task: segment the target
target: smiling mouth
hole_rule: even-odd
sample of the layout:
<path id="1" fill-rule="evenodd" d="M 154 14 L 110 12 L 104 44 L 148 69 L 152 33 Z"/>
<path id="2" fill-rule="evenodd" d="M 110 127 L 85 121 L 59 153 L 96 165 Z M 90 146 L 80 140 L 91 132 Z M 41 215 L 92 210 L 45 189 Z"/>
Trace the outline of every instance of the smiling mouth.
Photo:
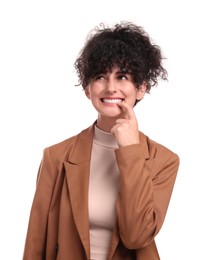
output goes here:
<path id="1" fill-rule="evenodd" d="M 105 98 L 101 98 L 101 101 L 104 103 L 112 104 L 119 103 L 124 101 L 124 99 L 118 98 L 109 98 L 111 99 Z"/>

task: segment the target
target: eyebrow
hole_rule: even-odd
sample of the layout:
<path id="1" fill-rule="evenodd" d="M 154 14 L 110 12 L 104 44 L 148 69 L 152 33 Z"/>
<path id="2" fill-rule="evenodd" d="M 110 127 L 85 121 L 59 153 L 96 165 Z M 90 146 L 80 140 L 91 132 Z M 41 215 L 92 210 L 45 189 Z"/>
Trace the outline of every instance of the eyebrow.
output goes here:
<path id="1" fill-rule="evenodd" d="M 115 74 L 119 75 L 120 74 L 124 74 L 125 75 L 126 74 L 131 75 L 131 73 L 130 73 L 126 70 L 120 70 L 115 73 Z"/>

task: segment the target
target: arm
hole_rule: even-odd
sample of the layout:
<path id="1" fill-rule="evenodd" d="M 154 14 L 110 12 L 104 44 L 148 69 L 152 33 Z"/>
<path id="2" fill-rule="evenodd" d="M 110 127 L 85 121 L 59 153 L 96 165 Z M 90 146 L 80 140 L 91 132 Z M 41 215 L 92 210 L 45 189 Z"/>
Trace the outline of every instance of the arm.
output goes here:
<path id="1" fill-rule="evenodd" d="M 153 155 L 149 160 L 145 160 L 145 157 L 143 153 L 142 144 L 139 143 L 122 147 L 115 151 L 116 157 L 120 172 L 120 190 L 119 197 L 117 201 L 117 214 L 120 236 L 125 246 L 130 249 L 135 249 L 144 247 L 151 243 L 162 226 L 170 199 L 176 176 L 178 169 L 179 161 L 178 156 L 169 151 L 164 148 Z"/>
<path id="2" fill-rule="evenodd" d="M 42 161 L 39 169 L 35 194 L 31 210 L 28 228 L 26 240 L 25 244 L 23 260 L 27 260 L 32 259 L 36 260 L 40 260 L 44 259 L 45 255 L 46 235 L 47 223 L 48 213 L 50 205 L 53 190 L 54 182 L 55 178 L 49 153 L 49 149 L 45 149 Z"/>

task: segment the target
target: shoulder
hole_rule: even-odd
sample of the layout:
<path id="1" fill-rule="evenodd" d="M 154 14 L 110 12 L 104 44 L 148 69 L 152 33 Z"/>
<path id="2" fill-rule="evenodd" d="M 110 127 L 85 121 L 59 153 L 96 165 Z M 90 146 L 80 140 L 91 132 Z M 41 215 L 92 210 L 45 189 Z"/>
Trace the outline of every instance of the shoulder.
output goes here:
<path id="1" fill-rule="evenodd" d="M 149 156 L 151 159 L 160 158 L 161 161 L 165 161 L 170 160 L 168 159 L 174 160 L 179 162 L 179 158 L 178 154 L 177 154 L 169 148 L 158 142 L 152 139 L 143 133 L 140 133 L 142 142 L 143 142 L 149 155 Z"/>
<path id="2" fill-rule="evenodd" d="M 63 161 L 67 159 L 68 155 L 72 152 L 79 141 L 80 139 L 85 138 L 86 138 L 92 134 L 93 125 L 72 136 L 62 141 L 44 148 L 44 153 L 49 153 L 49 157 L 53 160 L 59 161 Z"/>

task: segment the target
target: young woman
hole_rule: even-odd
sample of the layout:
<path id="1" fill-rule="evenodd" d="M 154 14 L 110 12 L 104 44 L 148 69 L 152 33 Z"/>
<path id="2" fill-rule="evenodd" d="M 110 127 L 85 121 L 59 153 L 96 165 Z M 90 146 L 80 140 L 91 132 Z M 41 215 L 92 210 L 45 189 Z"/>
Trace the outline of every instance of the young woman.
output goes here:
<path id="1" fill-rule="evenodd" d="M 36 190 L 31 211 L 23 259 L 28 260 L 80 260 L 84 259 L 97 260 L 121 260 L 125 259 L 152 260 L 160 259 L 157 250 L 154 239 L 158 233 L 164 221 L 179 166 L 179 159 L 177 155 L 165 147 L 151 140 L 138 129 L 138 122 L 133 108 L 157 82 L 159 78 L 166 79 L 167 74 L 162 65 L 162 55 L 159 47 L 152 43 L 147 33 L 140 27 L 128 22 L 123 22 L 111 27 L 98 27 L 92 32 L 75 63 L 80 83 L 84 90 L 86 95 L 92 103 L 98 114 L 96 121 L 88 128 L 76 135 L 58 144 L 53 145 L 45 149 L 38 175 Z"/>

